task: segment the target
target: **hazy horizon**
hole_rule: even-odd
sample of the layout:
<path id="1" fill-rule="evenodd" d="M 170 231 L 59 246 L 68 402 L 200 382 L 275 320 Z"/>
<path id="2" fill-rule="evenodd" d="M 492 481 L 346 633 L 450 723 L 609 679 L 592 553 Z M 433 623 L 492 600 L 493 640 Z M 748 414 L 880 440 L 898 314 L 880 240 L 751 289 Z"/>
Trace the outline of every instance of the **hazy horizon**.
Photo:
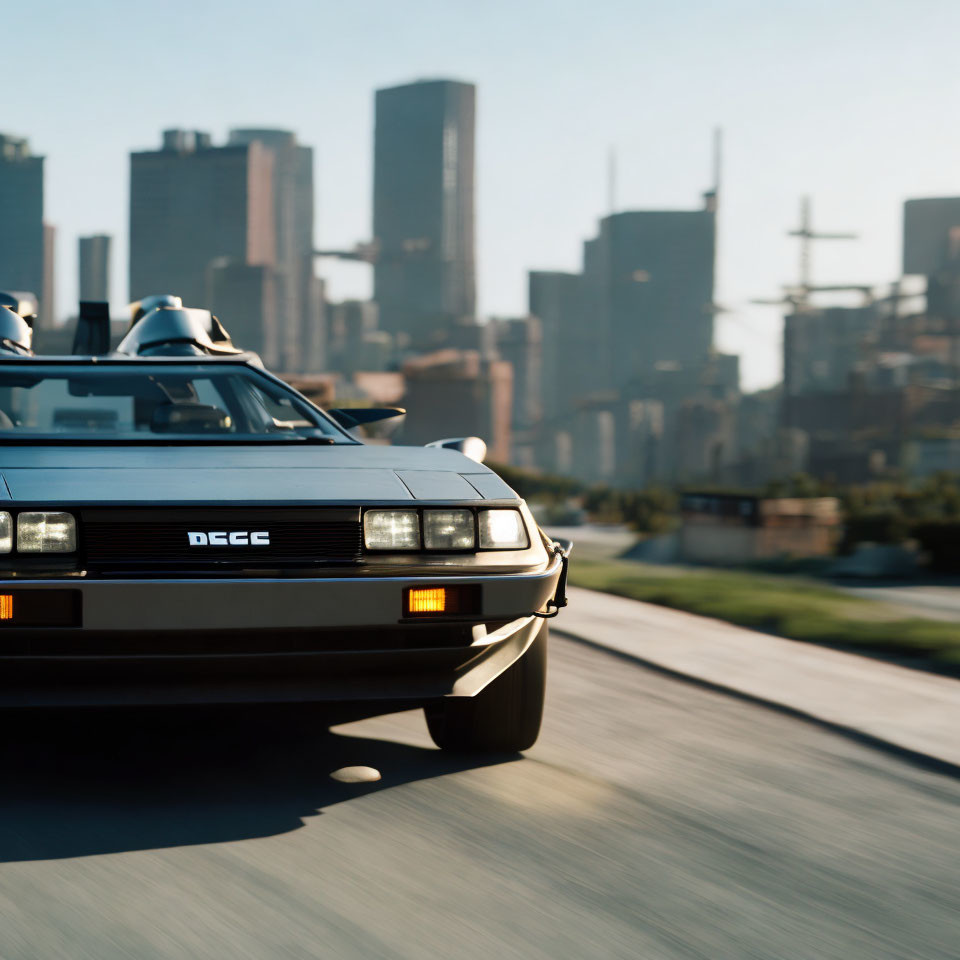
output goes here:
<path id="1" fill-rule="evenodd" d="M 607 157 L 611 146 L 618 152 L 617 209 L 696 208 L 711 183 L 711 135 L 715 125 L 725 130 L 717 300 L 734 312 L 718 317 L 718 347 L 742 354 L 746 387 L 766 385 L 779 378 L 780 313 L 748 302 L 752 297 L 770 297 L 796 278 L 798 251 L 785 232 L 796 225 L 800 195 L 811 194 L 817 227 L 857 231 L 861 240 L 816 247 L 813 277 L 819 282 L 883 283 L 899 275 L 901 204 L 906 197 L 960 194 L 960 171 L 952 168 L 960 137 L 946 110 L 958 88 L 950 44 L 960 9 L 945 2 L 806 3 L 804 9 L 776 10 L 753 0 L 714 5 L 692 0 L 679 9 L 644 3 L 598 2 L 586 10 L 572 2 L 491 2 L 473 9 L 429 0 L 402 8 L 377 0 L 355 9 L 303 0 L 278 0 L 263 11 L 258 5 L 172 1 L 161 8 L 134 8 L 109 0 L 80 5 L 50 2 L 14 7 L 6 14 L 18 58 L 7 62 L 0 131 L 27 136 L 34 151 L 47 157 L 46 219 L 57 226 L 57 315 L 71 313 L 76 297 L 76 238 L 103 231 L 115 235 L 112 294 L 116 308 L 126 301 L 128 153 L 158 146 L 163 127 L 208 129 L 220 143 L 231 126 L 288 127 L 316 151 L 317 246 L 344 246 L 370 236 L 373 93 L 376 88 L 434 75 L 467 80 L 478 85 L 478 278 L 481 315 L 513 315 L 525 312 L 527 269 L 578 270 L 581 245 L 607 210 Z M 320 263 L 335 298 L 369 294 L 368 267 Z"/>

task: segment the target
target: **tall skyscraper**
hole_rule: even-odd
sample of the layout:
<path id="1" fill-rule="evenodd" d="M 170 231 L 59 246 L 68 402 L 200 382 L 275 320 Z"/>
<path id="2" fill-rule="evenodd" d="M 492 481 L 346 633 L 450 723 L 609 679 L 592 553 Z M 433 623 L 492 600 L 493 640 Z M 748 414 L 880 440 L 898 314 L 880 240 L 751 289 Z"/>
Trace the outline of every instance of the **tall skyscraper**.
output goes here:
<path id="1" fill-rule="evenodd" d="M 711 353 L 714 325 L 715 211 L 711 193 L 702 211 L 643 211 L 616 213 L 601 220 L 599 237 L 586 245 L 584 273 L 589 314 L 603 319 L 596 334 L 608 367 L 603 373 L 617 389 L 634 379 L 648 377 L 656 369 L 678 368 L 690 370 L 703 366 Z"/>
<path id="2" fill-rule="evenodd" d="M 575 399 L 590 391 L 596 371 L 595 365 L 583 363 L 583 358 L 594 350 L 595 326 L 585 320 L 583 305 L 584 280 L 582 274 L 554 271 L 531 271 L 528 276 L 528 301 L 530 313 L 540 319 L 542 327 L 542 397 L 544 417 L 549 422 L 566 413 Z"/>
<path id="3" fill-rule="evenodd" d="M 616 213 L 601 220 L 599 236 L 584 243 L 583 272 L 578 274 L 534 270 L 529 275 L 529 311 L 543 322 L 544 403 L 547 419 L 563 413 L 577 397 L 623 388 L 633 381 L 647 381 L 656 370 L 698 371 L 704 367 L 712 351 L 714 318 L 715 209 L 711 193 L 702 211 L 643 211 Z"/>
<path id="4" fill-rule="evenodd" d="M 904 203 L 903 226 L 903 274 L 933 276 L 950 262 L 956 260 L 960 247 L 960 197 L 909 199 Z"/>
<path id="5" fill-rule="evenodd" d="M 238 264 L 274 268 L 276 264 L 276 237 L 273 189 L 273 153 L 259 141 L 214 148 L 207 133 L 170 129 L 164 132 L 162 149 L 131 153 L 129 294 L 132 300 L 155 293 L 171 293 L 182 297 L 187 306 L 205 306 L 209 294 L 208 279 L 210 264 L 223 258 Z M 229 317 L 223 318 L 229 330 Z"/>
<path id="6" fill-rule="evenodd" d="M 403 428 L 403 443 L 420 445 L 442 437 L 475 435 L 487 442 L 489 460 L 501 463 L 509 462 L 512 442 L 511 429 L 513 370 L 507 361 L 483 358 L 477 350 L 460 350 L 450 348 L 409 358 L 403 368 L 406 384 L 405 406 L 408 412 Z"/>
<path id="7" fill-rule="evenodd" d="M 272 291 L 276 301 L 264 318 L 264 327 L 255 339 L 271 362 L 287 370 L 306 371 L 317 357 L 315 327 L 322 319 L 313 272 L 313 150 L 298 144 L 293 132 L 268 129 L 240 129 L 232 131 L 226 146 L 214 146 L 208 134 L 195 131 L 171 130 L 164 132 L 162 149 L 131 154 L 131 207 L 130 292 L 133 300 L 151 292 L 173 292 L 192 305 L 206 305 L 215 292 L 219 303 L 238 302 L 227 288 L 232 281 L 245 290 L 256 290 L 258 303 L 264 291 Z M 230 317 L 222 317 L 229 330 Z"/>
<path id="8" fill-rule="evenodd" d="M 79 238 L 78 245 L 79 261 L 79 300 L 84 301 L 108 301 L 110 293 L 110 263 L 112 239 L 109 235 L 94 235 Z"/>
<path id="9" fill-rule="evenodd" d="M 475 314 L 475 238 L 474 209 L 475 87 L 471 84 L 447 80 L 429 80 L 381 90 L 376 93 L 373 232 L 378 251 L 374 274 L 374 297 L 380 308 L 381 328 L 399 337 L 406 335 L 413 346 L 424 346 L 456 321 Z"/>
<path id="10" fill-rule="evenodd" d="M 49 329 L 53 327 L 55 320 L 55 267 L 56 227 L 48 223 L 43 223 L 43 272 L 39 301 L 38 325 L 42 328 Z"/>
<path id="11" fill-rule="evenodd" d="M 882 317 L 874 303 L 857 307 L 809 307 L 791 312 L 784 319 L 783 346 L 783 391 L 787 395 L 847 390 L 854 372 L 867 356 L 866 344 L 877 341 L 882 329 Z"/>
<path id="12" fill-rule="evenodd" d="M 543 345 L 541 320 L 534 316 L 498 318 L 487 324 L 495 328 L 496 350 L 501 360 L 507 362 L 513 370 L 512 409 L 512 438 L 510 462 L 515 465 L 531 468 L 535 466 L 539 432 L 543 419 Z"/>
<path id="13" fill-rule="evenodd" d="M 52 316 L 52 304 L 48 310 L 45 293 L 45 269 L 52 276 L 52 253 L 45 256 L 44 203 L 44 158 L 32 155 L 26 139 L 0 133 L 0 242 L 0 289 L 32 292 L 41 300 L 41 314 Z"/>
<path id="14" fill-rule="evenodd" d="M 552 466 L 565 470 L 574 468 L 568 452 L 581 464 L 604 459 L 590 444 L 610 430 L 617 441 L 610 469 L 622 481 L 638 476 L 671 475 L 678 461 L 676 423 L 685 402 L 702 397 L 733 404 L 739 391 L 737 358 L 716 354 L 713 346 L 716 221 L 716 190 L 707 193 L 701 210 L 620 212 L 602 218 L 598 235 L 584 243 L 581 273 L 534 271 L 529 274 L 529 311 L 543 322 L 543 395 L 545 426 L 540 456 Z M 579 474 L 591 482 L 607 477 L 603 470 L 593 475 Z M 656 430 L 647 414 L 656 408 Z"/>
<path id="15" fill-rule="evenodd" d="M 276 275 L 271 267 L 243 264 L 223 257 L 211 263 L 208 269 L 207 285 L 209 298 L 204 305 L 223 321 L 234 343 L 259 354 L 268 368 L 277 368 L 281 361 L 279 350 L 282 338 L 278 334 Z"/>
<path id="16" fill-rule="evenodd" d="M 499 318 L 490 322 L 495 326 L 496 348 L 500 358 L 510 364 L 514 370 L 513 403 L 513 425 L 517 431 L 530 430 L 541 422 L 543 411 L 542 371 L 543 367 L 542 338 L 542 321 L 534 316 L 512 318 Z"/>
<path id="17" fill-rule="evenodd" d="M 246 128 L 230 130 L 228 146 L 238 146 L 259 143 L 272 154 L 272 187 L 276 236 L 275 253 L 276 287 L 279 300 L 277 307 L 281 362 L 285 369 L 305 372 L 312 368 L 303 362 L 313 352 L 312 344 L 316 338 L 312 329 L 318 322 L 313 285 L 314 215 L 313 154 L 312 148 L 298 144 L 294 132 L 275 129 Z"/>

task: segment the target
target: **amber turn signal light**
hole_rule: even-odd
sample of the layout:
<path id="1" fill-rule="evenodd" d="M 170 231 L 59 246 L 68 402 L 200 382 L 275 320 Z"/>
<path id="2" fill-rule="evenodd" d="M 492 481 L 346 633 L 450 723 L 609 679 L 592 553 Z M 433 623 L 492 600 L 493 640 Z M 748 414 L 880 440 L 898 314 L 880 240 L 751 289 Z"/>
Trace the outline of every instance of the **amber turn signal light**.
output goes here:
<path id="1" fill-rule="evenodd" d="M 480 585 L 461 585 L 452 586 L 411 587 L 404 590 L 403 611 L 405 617 L 454 616 L 470 616 L 479 615 L 481 608 Z"/>
<path id="2" fill-rule="evenodd" d="M 407 600 L 407 613 L 413 615 L 427 613 L 440 613 L 445 612 L 447 607 L 446 588 L 440 587 L 438 588 L 414 588 L 409 590 Z"/>
<path id="3" fill-rule="evenodd" d="M 0 595 L 0 620 L 13 620 L 13 595 Z"/>

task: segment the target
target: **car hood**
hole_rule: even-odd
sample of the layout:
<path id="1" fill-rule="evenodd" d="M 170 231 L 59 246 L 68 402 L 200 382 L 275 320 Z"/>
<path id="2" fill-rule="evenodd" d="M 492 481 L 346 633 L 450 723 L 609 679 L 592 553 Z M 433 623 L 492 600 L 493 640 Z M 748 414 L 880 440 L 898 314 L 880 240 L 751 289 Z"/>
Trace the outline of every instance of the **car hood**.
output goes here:
<path id="1" fill-rule="evenodd" d="M 42 447 L 0 446 L 0 498 L 22 502 L 66 504 L 131 503 L 293 503 L 302 504 L 425 501 L 465 501 L 489 499 L 516 499 L 516 494 L 494 472 L 450 449 L 356 445 L 308 446 L 120 446 L 104 447 L 51 445 Z"/>

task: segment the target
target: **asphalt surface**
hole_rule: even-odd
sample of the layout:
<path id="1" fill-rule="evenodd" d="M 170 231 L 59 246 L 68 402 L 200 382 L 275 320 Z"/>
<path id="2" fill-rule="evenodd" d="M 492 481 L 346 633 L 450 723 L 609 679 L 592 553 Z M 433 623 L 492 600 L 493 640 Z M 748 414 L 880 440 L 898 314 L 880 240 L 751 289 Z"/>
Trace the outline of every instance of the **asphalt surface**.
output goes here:
<path id="1" fill-rule="evenodd" d="M 868 599 L 882 602 L 901 611 L 904 615 L 960 623 L 960 586 L 956 585 L 873 584 L 850 586 L 840 582 L 833 585 L 846 592 Z"/>
<path id="2" fill-rule="evenodd" d="M 454 958 L 663 958 L 825 960 L 958 958 L 960 950 L 960 783 L 790 717 L 658 674 L 614 656 L 554 636 L 548 709 L 543 737 L 526 758 L 498 758 L 483 765 L 445 757 L 430 747 L 420 715 L 410 712 L 320 731 L 314 716 L 284 711 L 120 713 L 46 718 L 10 715 L 0 758 L 5 781 L 0 801 L 0 958 L 16 958 Z M 332 781 L 331 772 L 350 763 L 374 766 L 384 774 L 379 783 L 353 784 Z"/>

